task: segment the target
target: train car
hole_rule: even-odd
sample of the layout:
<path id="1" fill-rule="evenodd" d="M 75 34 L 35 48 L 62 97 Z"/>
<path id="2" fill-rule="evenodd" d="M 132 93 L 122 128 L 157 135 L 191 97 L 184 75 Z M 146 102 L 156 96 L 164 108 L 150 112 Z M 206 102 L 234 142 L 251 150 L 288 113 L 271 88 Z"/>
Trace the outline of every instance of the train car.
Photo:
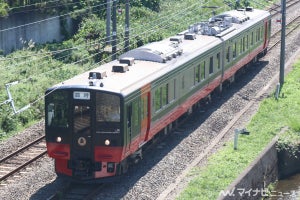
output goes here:
<path id="1" fill-rule="evenodd" d="M 49 88 L 46 92 L 45 103 L 45 129 L 48 155 L 55 159 L 55 170 L 58 175 L 64 175 L 79 181 L 102 180 L 109 179 L 126 172 L 130 163 L 142 158 L 143 148 L 159 134 L 170 130 L 181 116 L 192 110 L 193 106 L 208 96 L 213 90 L 221 89 L 224 82 L 232 80 L 236 72 L 252 61 L 256 61 L 258 56 L 265 55 L 270 36 L 271 18 L 269 12 L 250 8 L 236 10 L 232 10 L 213 17 L 207 21 L 191 25 L 187 30 L 165 40 L 148 44 L 125 53 L 115 60 Z"/>

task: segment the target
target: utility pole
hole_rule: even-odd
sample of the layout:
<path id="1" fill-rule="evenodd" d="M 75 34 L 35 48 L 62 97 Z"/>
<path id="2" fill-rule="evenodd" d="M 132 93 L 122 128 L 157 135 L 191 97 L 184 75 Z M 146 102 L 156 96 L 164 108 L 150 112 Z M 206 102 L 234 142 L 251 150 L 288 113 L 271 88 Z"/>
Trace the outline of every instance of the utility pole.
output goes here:
<path id="1" fill-rule="evenodd" d="M 282 14 L 281 25 L 281 44 L 280 61 L 280 72 L 279 76 L 280 90 L 283 86 L 284 82 L 284 77 L 285 59 L 285 39 L 286 21 L 286 0 L 282 0 L 281 3 Z"/>
<path id="2" fill-rule="evenodd" d="M 110 29 L 111 25 L 111 0 L 107 0 L 107 5 L 106 20 L 106 44 L 107 46 L 110 45 L 111 35 L 111 27 Z"/>
<path id="3" fill-rule="evenodd" d="M 116 59 L 117 45 L 117 24 L 116 19 L 117 21 L 116 17 L 117 7 L 117 0 L 113 0 L 113 11 L 112 18 L 113 24 L 112 28 L 113 28 L 112 32 L 113 36 L 112 45 L 112 60 L 115 60 Z"/>
<path id="4" fill-rule="evenodd" d="M 130 25 L 129 12 L 130 5 L 129 4 L 129 0 L 126 0 L 125 13 L 125 52 L 129 51 L 129 29 Z"/>

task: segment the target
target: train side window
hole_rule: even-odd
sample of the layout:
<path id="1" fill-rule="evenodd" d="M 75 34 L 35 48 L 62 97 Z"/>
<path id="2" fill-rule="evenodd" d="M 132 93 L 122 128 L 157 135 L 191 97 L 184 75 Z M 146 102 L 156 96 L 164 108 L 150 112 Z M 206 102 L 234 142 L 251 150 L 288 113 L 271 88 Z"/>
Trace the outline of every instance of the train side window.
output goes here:
<path id="1" fill-rule="evenodd" d="M 213 56 L 211 56 L 209 62 L 209 74 L 212 74 L 214 70 L 213 69 L 214 64 L 213 61 Z"/>
<path id="2" fill-rule="evenodd" d="M 195 67 L 194 80 L 194 85 L 195 85 L 200 82 L 200 64 Z"/>
<path id="3" fill-rule="evenodd" d="M 254 43 L 253 44 L 254 39 L 254 32 L 251 33 L 250 43 L 251 47 Z"/>
<path id="4" fill-rule="evenodd" d="M 230 61 L 230 50 L 231 50 L 230 46 L 228 46 L 226 52 L 226 59 L 229 64 Z"/>
<path id="5" fill-rule="evenodd" d="M 161 97 L 161 87 L 159 88 L 157 88 L 155 92 L 155 97 L 154 101 L 155 107 L 155 111 L 156 111 L 160 110 L 162 106 Z"/>
<path id="6" fill-rule="evenodd" d="M 132 104 L 132 132 L 133 137 L 137 135 L 139 133 L 140 129 L 140 119 L 139 115 L 140 111 L 139 107 L 140 109 L 139 101 L 137 100 L 135 100 Z"/>
<path id="7" fill-rule="evenodd" d="M 243 52 L 245 52 L 246 47 L 246 43 L 245 36 L 243 38 L 243 43 L 242 41 L 243 47 Z"/>
<path id="8" fill-rule="evenodd" d="M 246 38 L 246 49 L 249 49 L 249 35 L 247 35 Z"/>
<path id="9" fill-rule="evenodd" d="M 173 84 L 173 99 L 175 100 L 177 96 L 176 89 L 177 88 L 176 85 L 176 79 L 174 79 Z"/>
<path id="10" fill-rule="evenodd" d="M 174 94 L 175 94 L 174 87 L 172 82 L 168 83 L 168 92 L 169 90 L 168 95 L 168 102 L 170 103 L 175 99 Z"/>
<path id="11" fill-rule="evenodd" d="M 241 37 L 240 42 L 240 54 L 244 53 L 243 52 L 243 41 Z"/>
<path id="12" fill-rule="evenodd" d="M 237 43 L 236 41 L 233 45 L 233 58 L 236 58 L 237 44 Z"/>
<path id="13" fill-rule="evenodd" d="M 185 78 L 186 77 L 182 76 L 182 84 L 181 85 L 183 90 L 185 87 Z"/>
<path id="14" fill-rule="evenodd" d="M 205 72 L 206 74 L 206 69 L 205 71 L 206 66 L 206 62 L 204 60 L 201 64 L 201 65 L 200 71 L 201 81 L 205 79 L 206 77 Z"/>
<path id="15" fill-rule="evenodd" d="M 220 53 L 221 52 L 217 53 L 216 57 L 217 69 L 219 70 L 221 67 L 221 58 Z"/>
<path id="16" fill-rule="evenodd" d="M 163 86 L 162 89 L 162 106 L 164 106 L 168 104 L 168 84 L 167 84 Z"/>

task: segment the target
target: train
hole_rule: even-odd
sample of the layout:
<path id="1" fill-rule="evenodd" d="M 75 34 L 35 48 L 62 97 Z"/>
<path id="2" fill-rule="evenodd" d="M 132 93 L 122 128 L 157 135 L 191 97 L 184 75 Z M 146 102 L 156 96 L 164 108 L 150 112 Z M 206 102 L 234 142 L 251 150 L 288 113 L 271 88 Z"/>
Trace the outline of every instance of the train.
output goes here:
<path id="1" fill-rule="evenodd" d="M 242 9 L 232 10 L 213 16 L 207 21 L 203 21 L 190 25 L 186 30 L 164 40 L 147 44 L 124 53 L 115 60 L 97 67 L 91 70 L 48 88 L 45 93 L 45 133 L 48 156 L 54 159 L 55 165 L 55 171 L 58 176 L 68 177 L 77 181 L 110 180 L 127 172 L 130 165 L 142 159 L 145 147 L 160 135 L 165 134 L 174 128 L 181 117 L 190 112 L 213 92 L 217 90 L 221 91 L 224 84 L 233 81 L 236 73 L 250 63 L 256 61 L 260 57 L 266 54 L 271 32 L 271 14 L 267 11 L 249 7 Z"/>

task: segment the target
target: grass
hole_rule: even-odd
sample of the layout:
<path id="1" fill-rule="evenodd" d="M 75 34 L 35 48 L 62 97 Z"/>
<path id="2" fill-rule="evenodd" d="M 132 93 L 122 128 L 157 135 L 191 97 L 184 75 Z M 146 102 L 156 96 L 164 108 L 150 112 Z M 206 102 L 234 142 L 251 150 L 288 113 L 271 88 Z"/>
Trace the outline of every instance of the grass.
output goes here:
<path id="1" fill-rule="evenodd" d="M 238 150 L 233 150 L 233 141 L 229 141 L 221 150 L 209 158 L 208 163 L 204 168 L 194 168 L 190 174 L 193 178 L 185 190 L 181 194 L 177 199 L 197 199 L 206 200 L 217 199 L 221 190 L 225 190 L 238 176 L 259 154 L 274 137 L 279 132 L 281 128 L 286 126 L 290 129 L 280 137 L 278 145 L 279 150 L 283 148 L 288 149 L 295 152 L 300 141 L 300 60 L 295 63 L 295 64 L 291 73 L 286 77 L 285 83 L 282 89 L 280 98 L 277 101 L 273 96 L 266 99 L 261 103 L 259 110 L 249 123 L 246 129 L 250 131 L 249 136 L 243 135 L 239 135 L 239 143 Z"/>

